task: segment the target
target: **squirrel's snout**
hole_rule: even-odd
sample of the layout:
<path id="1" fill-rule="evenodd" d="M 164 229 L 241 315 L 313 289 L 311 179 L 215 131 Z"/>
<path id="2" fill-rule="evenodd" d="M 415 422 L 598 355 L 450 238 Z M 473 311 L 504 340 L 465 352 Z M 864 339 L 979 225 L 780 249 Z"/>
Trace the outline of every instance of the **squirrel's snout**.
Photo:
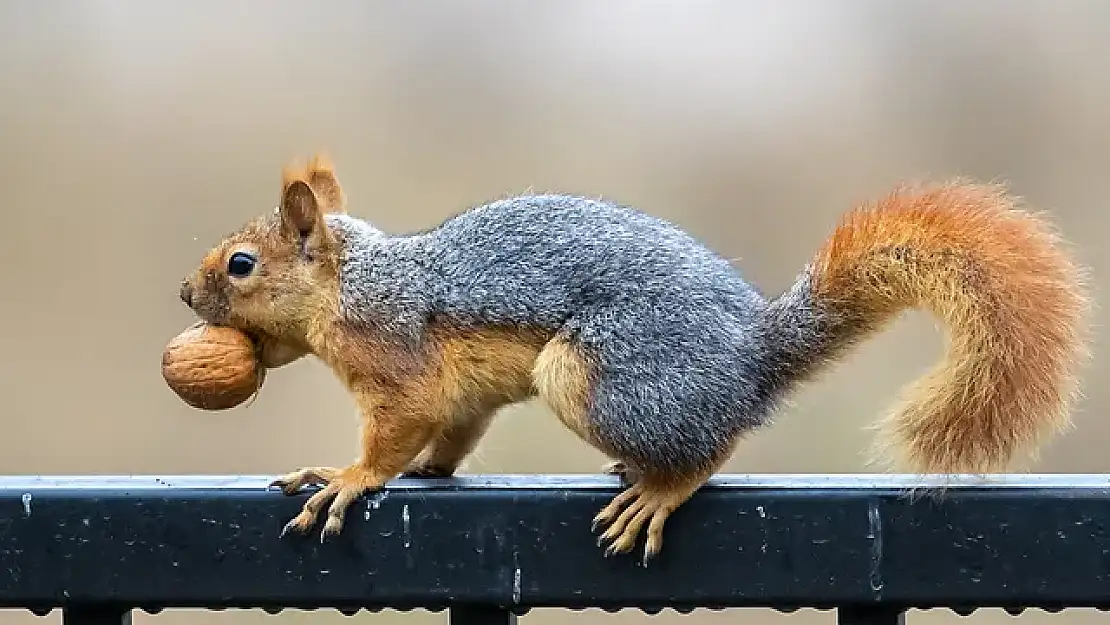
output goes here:
<path id="1" fill-rule="evenodd" d="M 186 306 L 192 307 L 193 289 L 188 280 L 183 280 L 180 290 L 180 297 Z"/>

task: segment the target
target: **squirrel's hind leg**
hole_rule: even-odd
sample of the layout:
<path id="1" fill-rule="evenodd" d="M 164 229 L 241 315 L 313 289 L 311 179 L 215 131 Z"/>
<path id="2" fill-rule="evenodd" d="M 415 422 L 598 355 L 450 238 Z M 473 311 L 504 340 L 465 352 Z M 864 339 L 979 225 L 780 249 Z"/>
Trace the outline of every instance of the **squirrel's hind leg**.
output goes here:
<path id="1" fill-rule="evenodd" d="M 643 414 L 636 414 L 634 406 L 644 413 L 642 399 L 632 390 L 647 385 L 666 385 L 668 377 L 684 373 L 660 369 L 658 378 L 649 376 L 641 380 L 612 379 L 613 374 L 607 373 L 603 366 L 612 357 L 604 351 L 588 348 L 558 335 L 548 343 L 536 358 L 532 376 L 536 389 L 562 423 L 591 445 L 615 460 L 602 470 L 622 477 L 629 486 L 596 516 L 593 529 L 607 526 L 598 543 L 609 543 L 605 554 L 626 553 L 632 549 L 646 526 L 645 563 L 661 551 L 664 525 L 669 515 L 695 492 L 727 457 L 732 440 L 705 440 L 704 449 L 695 449 L 698 441 L 688 436 L 682 446 L 676 446 L 675 428 L 682 424 L 659 422 L 659 411 L 681 416 L 681 406 L 664 405 L 651 407 Z M 624 392 L 625 396 L 614 402 L 612 396 Z"/>

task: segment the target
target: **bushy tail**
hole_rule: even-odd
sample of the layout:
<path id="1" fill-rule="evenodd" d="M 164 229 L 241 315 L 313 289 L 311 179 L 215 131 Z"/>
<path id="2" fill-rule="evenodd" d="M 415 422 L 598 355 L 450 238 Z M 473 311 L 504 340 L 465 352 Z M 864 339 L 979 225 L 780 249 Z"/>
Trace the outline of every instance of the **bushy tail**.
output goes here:
<path id="1" fill-rule="evenodd" d="M 956 181 L 934 186 L 899 188 L 879 201 L 848 213 L 791 290 L 772 302 L 766 319 L 768 334 L 777 345 L 776 375 L 784 385 L 801 379 L 908 308 L 928 309 L 949 328 L 945 357 L 932 371 L 905 389 L 902 401 L 878 425 L 878 446 L 885 456 L 895 451 L 903 468 L 919 473 L 987 473 L 1002 470 L 1017 453 L 1033 452 L 1041 441 L 1068 425 L 1078 365 L 1085 359 L 1087 302 L 1082 271 L 1061 247 L 1058 237 L 1045 221 L 1016 207 L 1016 201 L 998 186 Z"/>

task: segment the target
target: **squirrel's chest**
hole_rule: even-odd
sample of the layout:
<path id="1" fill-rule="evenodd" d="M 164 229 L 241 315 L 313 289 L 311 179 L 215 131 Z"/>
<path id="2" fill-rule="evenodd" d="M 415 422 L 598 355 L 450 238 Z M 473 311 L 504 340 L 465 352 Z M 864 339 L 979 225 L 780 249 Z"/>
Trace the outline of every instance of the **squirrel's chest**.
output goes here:
<path id="1" fill-rule="evenodd" d="M 533 395 L 532 373 L 536 357 L 550 338 L 550 331 L 517 327 L 485 326 L 469 328 L 436 324 L 426 327 L 422 339 L 415 343 L 373 333 L 368 327 L 341 320 L 310 332 L 309 340 L 315 352 L 350 390 L 371 386 L 401 390 L 419 388 L 421 392 L 439 396 L 454 410 L 489 408 L 526 399 Z"/>

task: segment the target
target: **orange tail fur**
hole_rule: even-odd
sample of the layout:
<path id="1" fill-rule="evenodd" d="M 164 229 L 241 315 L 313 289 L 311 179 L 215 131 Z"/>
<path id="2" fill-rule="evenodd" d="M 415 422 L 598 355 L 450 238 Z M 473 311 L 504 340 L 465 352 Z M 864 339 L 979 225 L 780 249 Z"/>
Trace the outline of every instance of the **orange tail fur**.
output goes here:
<path id="1" fill-rule="evenodd" d="M 814 303 L 830 316 L 828 355 L 875 331 L 906 308 L 928 309 L 948 326 L 945 358 L 929 373 L 905 389 L 902 401 L 877 426 L 880 452 L 897 452 L 904 467 L 919 473 L 985 473 L 1002 470 L 1016 454 L 1033 452 L 1044 439 L 1070 425 L 1069 410 L 1076 393 L 1077 367 L 1085 357 L 1087 299 L 1083 271 L 1062 249 L 1059 238 L 1045 221 L 1016 207 L 1016 201 L 999 186 L 956 181 L 940 185 L 898 189 L 879 201 L 846 214 L 807 271 Z"/>

